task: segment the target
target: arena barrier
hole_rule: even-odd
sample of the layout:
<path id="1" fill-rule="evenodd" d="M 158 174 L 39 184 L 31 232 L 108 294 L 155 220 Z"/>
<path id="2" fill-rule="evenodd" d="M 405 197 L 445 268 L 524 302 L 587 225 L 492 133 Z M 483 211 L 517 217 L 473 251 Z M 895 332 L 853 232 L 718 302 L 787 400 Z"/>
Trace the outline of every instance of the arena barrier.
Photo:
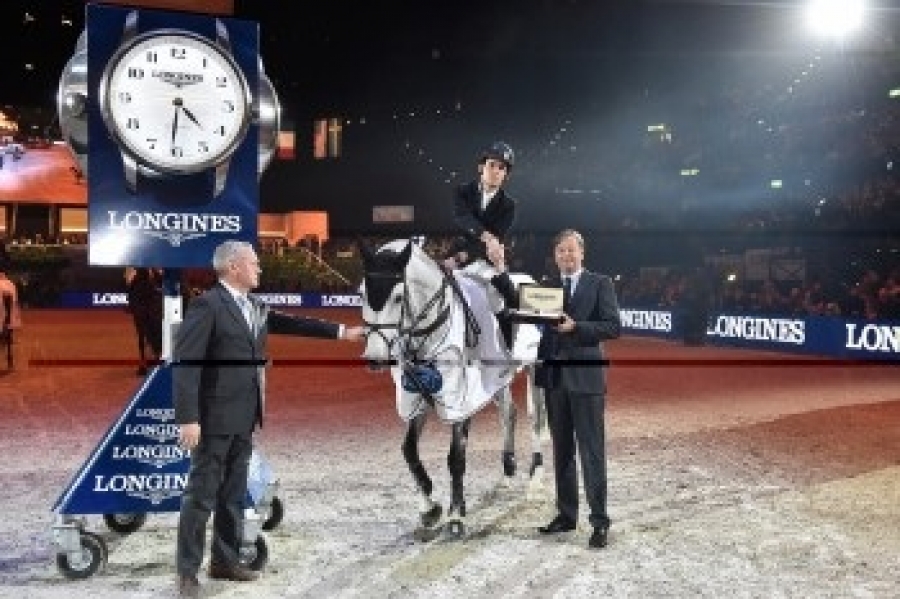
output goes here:
<path id="1" fill-rule="evenodd" d="M 856 319 L 828 316 L 780 316 L 763 314 L 718 312 L 707 316 L 702 342 L 709 345 L 785 352 L 850 360 L 900 361 L 900 322 Z M 685 317 L 676 311 L 638 308 L 621 308 L 623 332 L 635 335 L 644 335 L 674 340 L 685 339 Z"/>
<path id="2" fill-rule="evenodd" d="M 855 360 L 900 361 L 900 322 L 864 320 L 829 316 L 796 316 L 744 313 L 717 312 L 707 315 L 705 331 L 701 331 L 700 342 L 711 345 L 775 351 Z M 675 310 L 661 310 L 657 308 L 621 307 L 623 331 L 629 334 L 651 336 L 678 341 L 685 339 L 687 323 L 696 321 Z M 356 308 L 362 306 L 359 294 L 283 293 L 258 293 L 258 297 L 271 306 L 282 308 Z M 124 308 L 128 301 L 123 292 L 71 292 L 62 294 L 61 308 Z"/>

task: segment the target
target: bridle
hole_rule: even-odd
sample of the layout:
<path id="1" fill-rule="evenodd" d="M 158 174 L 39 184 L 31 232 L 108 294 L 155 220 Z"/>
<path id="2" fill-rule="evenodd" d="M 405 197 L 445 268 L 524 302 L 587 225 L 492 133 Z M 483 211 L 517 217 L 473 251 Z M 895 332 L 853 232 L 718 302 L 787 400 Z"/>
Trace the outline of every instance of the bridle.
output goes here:
<path id="1" fill-rule="evenodd" d="M 418 400 L 433 406 L 442 401 L 417 374 L 420 368 L 436 370 L 440 379 L 440 365 L 437 357 L 453 345 L 446 342 L 454 328 L 450 319 L 454 308 L 451 301 L 454 295 L 461 305 L 464 322 L 464 346 L 471 348 L 477 345 L 481 331 L 476 318 L 454 275 L 428 256 L 423 256 L 441 275 L 441 283 L 416 312 L 406 275 L 409 265 L 408 261 L 399 271 L 391 269 L 369 271 L 364 273 L 367 284 L 376 283 L 380 286 L 390 286 L 391 291 L 398 284 L 402 284 L 402 296 L 399 315 L 396 322 L 376 323 L 363 319 L 366 329 L 365 337 L 368 344 L 370 334 L 379 336 L 387 350 L 386 360 L 369 359 L 370 364 L 376 368 L 386 366 L 399 366 L 403 374 L 403 388 L 408 391 L 414 390 L 406 386 L 408 381 L 413 387 Z M 388 332 L 395 332 L 394 338 L 389 338 Z M 461 356 L 455 355 L 453 361 L 457 362 Z"/>
<path id="2" fill-rule="evenodd" d="M 404 361 L 412 361 L 424 359 L 421 352 L 433 334 L 441 330 L 449 320 L 451 308 L 447 293 L 450 284 L 448 280 L 450 275 L 444 273 L 439 287 L 429 298 L 418 312 L 414 310 L 409 289 L 404 273 L 382 272 L 374 272 L 366 273 L 366 278 L 402 284 L 403 294 L 399 317 L 397 321 L 392 323 L 376 323 L 364 320 L 367 329 L 365 334 L 367 341 L 369 335 L 378 335 L 388 349 L 389 362 L 394 354 L 394 344 L 402 343 L 402 357 Z M 431 321 L 425 320 L 436 306 L 441 306 L 438 313 Z M 385 331 L 396 331 L 396 335 L 390 340 Z"/>

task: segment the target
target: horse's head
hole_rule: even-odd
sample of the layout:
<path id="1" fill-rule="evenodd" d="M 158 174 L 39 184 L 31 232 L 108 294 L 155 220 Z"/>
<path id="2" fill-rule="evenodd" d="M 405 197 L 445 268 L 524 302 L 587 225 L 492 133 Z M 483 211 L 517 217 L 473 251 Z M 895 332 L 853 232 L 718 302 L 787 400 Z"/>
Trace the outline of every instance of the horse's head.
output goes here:
<path id="1" fill-rule="evenodd" d="M 363 319 L 369 330 L 363 357 L 376 364 L 414 354 L 425 344 L 430 333 L 447 320 L 447 305 L 443 295 L 446 288 L 443 273 L 436 263 L 418 246 L 406 240 L 395 240 L 384 245 L 374 252 L 362 242 L 358 243 L 363 264 L 363 282 L 360 290 L 363 301 Z"/>
<path id="2" fill-rule="evenodd" d="M 360 290 L 363 301 L 363 319 L 370 329 L 362 356 L 374 363 L 387 361 L 393 357 L 393 347 L 400 332 L 400 324 L 403 318 L 406 277 L 405 271 L 413 251 L 412 243 L 406 242 L 404 247 L 397 241 L 389 243 L 374 251 L 363 242 L 359 240 L 358 245 L 363 264 L 363 280 Z"/>

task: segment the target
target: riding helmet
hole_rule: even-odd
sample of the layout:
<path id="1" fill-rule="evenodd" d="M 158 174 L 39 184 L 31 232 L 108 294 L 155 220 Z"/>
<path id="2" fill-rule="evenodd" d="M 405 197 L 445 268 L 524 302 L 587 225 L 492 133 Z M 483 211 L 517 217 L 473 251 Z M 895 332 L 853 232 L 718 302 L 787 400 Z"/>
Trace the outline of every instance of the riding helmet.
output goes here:
<path id="1" fill-rule="evenodd" d="M 514 164 L 514 153 L 511 147 L 506 142 L 498 141 L 494 143 L 482 153 L 479 162 L 483 164 L 487 159 L 493 159 L 501 161 L 505 163 L 508 170 L 511 170 Z"/>

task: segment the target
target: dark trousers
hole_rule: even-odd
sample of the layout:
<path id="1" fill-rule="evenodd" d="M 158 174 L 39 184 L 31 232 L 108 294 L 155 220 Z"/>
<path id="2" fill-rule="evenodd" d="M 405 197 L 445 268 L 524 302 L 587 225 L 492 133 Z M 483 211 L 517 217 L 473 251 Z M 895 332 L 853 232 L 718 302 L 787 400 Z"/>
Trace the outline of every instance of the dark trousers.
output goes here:
<path id="1" fill-rule="evenodd" d="M 162 347 L 162 324 L 161 320 L 138 311 L 134 311 L 132 315 L 136 334 L 140 362 L 143 367 L 147 360 L 145 353 L 148 344 L 153 355 L 152 358 L 156 359 L 160 357 Z"/>
<path id="2" fill-rule="evenodd" d="M 589 521 L 593 527 L 608 527 L 610 523 L 607 512 L 607 486 L 604 420 L 604 396 L 599 394 L 574 394 L 559 388 L 547 388 L 546 393 L 546 406 L 553 447 L 557 506 L 559 513 L 577 523 L 579 499 L 576 460 L 576 445 L 581 464 L 585 494 L 590 510 Z"/>
<path id="3" fill-rule="evenodd" d="M 187 486 L 182 501 L 178 526 L 177 559 L 178 572 L 182 575 L 196 575 L 202 564 L 206 534 L 206 526 L 210 513 L 213 513 L 213 533 L 211 547 L 211 562 L 228 565 L 237 564 L 243 525 L 243 511 L 246 504 L 248 470 L 252 449 L 252 438 L 251 434 L 239 435 L 212 435 L 202 434 L 200 442 L 191 454 L 191 464 Z"/>

